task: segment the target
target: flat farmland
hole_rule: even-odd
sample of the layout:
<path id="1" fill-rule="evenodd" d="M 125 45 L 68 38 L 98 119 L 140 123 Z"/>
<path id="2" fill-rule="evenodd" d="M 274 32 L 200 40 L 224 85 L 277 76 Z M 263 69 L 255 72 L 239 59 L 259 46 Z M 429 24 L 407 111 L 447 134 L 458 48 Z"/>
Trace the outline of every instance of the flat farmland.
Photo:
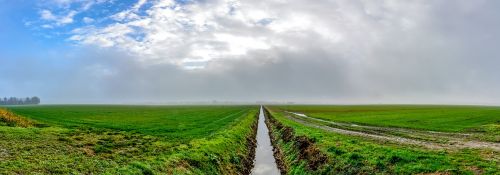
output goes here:
<path id="1" fill-rule="evenodd" d="M 428 105 L 369 105 L 337 106 L 314 106 L 280 106 L 279 109 L 306 114 L 308 116 L 332 121 L 362 124 L 369 125 L 393 127 L 400 127 L 427 130 L 453 132 L 474 131 L 483 130 L 487 127 L 492 127 L 500 125 L 500 107 L 480 106 L 450 106 Z"/>
<path id="2" fill-rule="evenodd" d="M 247 138 L 255 137 L 254 129 L 257 120 L 258 106 L 131 106 L 109 105 L 45 105 L 43 106 L 19 106 L 2 109 L 4 117 L 0 122 L 0 174 L 28 174 L 32 173 L 53 174 L 146 174 L 169 173 L 180 174 L 201 173 L 205 174 L 236 173 L 248 171 L 249 165 L 253 159 Z M 17 120 L 6 120 L 6 115 Z M 18 123 L 24 124 L 14 128 Z M 227 149 L 234 150 L 227 153 Z"/>
<path id="3" fill-rule="evenodd" d="M 85 128 L 95 130 L 112 129 L 110 130 L 126 131 L 157 136 L 161 136 L 167 139 L 175 139 L 186 140 L 205 137 L 217 131 L 249 111 L 250 107 L 239 107 L 229 106 L 225 107 L 219 106 L 133 106 L 105 105 L 101 106 L 97 105 L 89 105 L 75 106 L 70 105 L 66 106 L 51 106 L 13 107 L 9 109 L 17 114 L 50 126 L 58 126 L 66 128 Z"/>
<path id="4" fill-rule="evenodd" d="M 478 106 L 447 106 L 425 105 L 357 105 L 353 106 L 301 105 L 292 105 L 288 106 L 267 106 L 267 116 L 273 138 L 273 145 L 280 150 L 277 157 L 281 159 L 281 168 L 289 174 L 440 174 L 498 174 L 500 170 L 500 118 L 500 107 Z"/>

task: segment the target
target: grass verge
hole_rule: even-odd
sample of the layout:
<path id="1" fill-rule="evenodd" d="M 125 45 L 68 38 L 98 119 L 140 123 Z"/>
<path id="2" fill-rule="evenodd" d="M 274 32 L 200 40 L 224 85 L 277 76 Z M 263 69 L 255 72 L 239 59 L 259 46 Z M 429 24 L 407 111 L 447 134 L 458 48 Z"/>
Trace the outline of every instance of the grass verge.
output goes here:
<path id="1" fill-rule="evenodd" d="M 251 170 L 253 167 L 253 161 L 255 156 L 256 136 L 258 121 L 258 111 L 257 114 L 252 113 L 227 130 L 217 134 L 213 139 L 198 139 L 190 143 L 193 147 L 190 149 L 183 150 L 173 155 L 169 156 L 169 166 L 177 167 L 166 172 L 176 174 L 250 174 Z"/>
<path id="2" fill-rule="evenodd" d="M 320 150 L 315 143 L 315 141 L 303 135 L 299 136 L 296 135 L 293 128 L 282 124 L 271 115 L 267 109 L 263 109 L 266 117 L 266 124 L 269 130 L 275 158 L 279 168 L 282 174 L 295 174 L 297 169 L 294 167 L 300 167 L 302 170 L 313 173 L 319 173 L 317 171 L 329 161 L 327 155 L 320 151 Z"/>

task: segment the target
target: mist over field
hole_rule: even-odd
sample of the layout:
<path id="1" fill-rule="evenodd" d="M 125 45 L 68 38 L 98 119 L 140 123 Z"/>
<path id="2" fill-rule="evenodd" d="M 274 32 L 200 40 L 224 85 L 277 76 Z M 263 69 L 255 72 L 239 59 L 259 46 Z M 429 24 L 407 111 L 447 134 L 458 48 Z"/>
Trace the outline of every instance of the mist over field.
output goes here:
<path id="1" fill-rule="evenodd" d="M 0 96 L 40 96 L 43 103 L 159 103 L 199 101 L 230 101 L 243 102 L 270 101 L 306 103 L 422 103 L 471 104 L 500 104 L 500 32 L 500 2 L 491 0 L 470 1 L 466 0 L 404 1 L 339 0 L 335 1 L 286 1 L 276 0 L 256 1 L 216 0 L 194 1 L 145 0 L 126 2 L 99 0 L 51 0 L 35 2 L 0 1 Z"/>

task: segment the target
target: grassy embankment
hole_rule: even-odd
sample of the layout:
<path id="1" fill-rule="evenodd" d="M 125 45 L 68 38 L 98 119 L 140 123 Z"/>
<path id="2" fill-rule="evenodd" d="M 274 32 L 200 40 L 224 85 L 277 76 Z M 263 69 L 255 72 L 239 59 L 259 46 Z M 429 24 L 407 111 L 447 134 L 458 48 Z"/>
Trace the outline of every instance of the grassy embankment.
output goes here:
<path id="1" fill-rule="evenodd" d="M 5 112 L 15 114 L 20 121 L 28 121 L 35 124 L 23 128 L 4 120 L 0 120 L 0 145 L 0 174 L 107 174 L 244 174 L 250 171 L 253 158 L 255 143 L 254 139 L 257 120 L 258 107 L 244 106 L 96 106 L 25 106 L 21 107 L 11 107 Z"/>
<path id="2" fill-rule="evenodd" d="M 498 174 L 500 168 L 497 153 L 491 150 L 462 149 L 458 150 L 430 150 L 415 146 L 403 145 L 364 138 L 339 134 L 312 127 L 308 127 L 287 118 L 285 111 L 303 112 L 314 117 L 318 116 L 304 109 L 289 107 L 269 107 L 273 120 L 271 129 L 275 145 L 281 154 L 283 167 L 290 174 L 405 174 L 431 173 L 454 174 Z M 404 120 L 414 120 L 403 115 L 412 113 L 407 111 L 401 115 L 402 120 L 393 117 L 395 121 Z M 375 118 L 380 115 L 371 116 L 368 111 L 364 111 L 367 118 Z M 430 124 L 426 126 L 417 126 L 421 129 L 431 127 L 440 125 Z M 456 121 L 455 128 L 463 128 L 468 131 L 471 127 L 461 127 Z M 320 159 L 305 159 L 309 155 L 315 155 Z M 385 125 L 397 125 L 397 122 L 386 121 Z M 319 107 L 307 106 L 307 108 L 329 108 L 325 106 Z M 432 122 L 421 119 L 421 123 Z M 339 111 L 335 114 L 342 115 L 343 112 Z M 347 113 L 353 109 L 345 109 Z M 390 116 L 398 116 L 397 112 Z M 390 112 L 384 111 L 388 116 Z M 470 124 L 479 122 L 466 122 Z M 484 124 L 478 124 L 479 128 Z M 374 119 L 368 121 L 376 121 Z"/>

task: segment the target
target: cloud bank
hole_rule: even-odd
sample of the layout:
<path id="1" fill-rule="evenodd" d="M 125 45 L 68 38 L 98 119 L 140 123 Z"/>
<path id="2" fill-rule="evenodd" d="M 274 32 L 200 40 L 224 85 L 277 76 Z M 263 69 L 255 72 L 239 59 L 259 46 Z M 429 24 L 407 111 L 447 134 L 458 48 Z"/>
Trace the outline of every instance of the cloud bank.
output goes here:
<path id="1" fill-rule="evenodd" d="M 500 10 L 500 2 L 489 0 L 470 1 L 466 0 L 448 1 L 347 0 L 303 1 L 262 0 L 250 1 L 223 0 L 184 1 L 158 0 L 154 1 L 140 0 L 126 9 L 108 16 L 113 22 L 104 24 L 90 24 L 73 28 L 66 40 L 80 50 L 63 54 L 51 64 L 14 60 L 0 60 L 0 84 L 3 92 L 22 93 L 38 93 L 50 103 L 128 103 L 218 100 L 241 101 L 291 101 L 313 103 L 437 103 L 500 104 L 500 53 L 497 49 L 500 43 Z M 34 72 L 19 72 L 8 67 L 15 64 L 34 68 Z M 68 62 L 61 67 L 58 61 Z M 11 71 L 16 72 L 13 76 L 7 74 Z M 13 86 L 11 82 L 22 82 Z"/>

